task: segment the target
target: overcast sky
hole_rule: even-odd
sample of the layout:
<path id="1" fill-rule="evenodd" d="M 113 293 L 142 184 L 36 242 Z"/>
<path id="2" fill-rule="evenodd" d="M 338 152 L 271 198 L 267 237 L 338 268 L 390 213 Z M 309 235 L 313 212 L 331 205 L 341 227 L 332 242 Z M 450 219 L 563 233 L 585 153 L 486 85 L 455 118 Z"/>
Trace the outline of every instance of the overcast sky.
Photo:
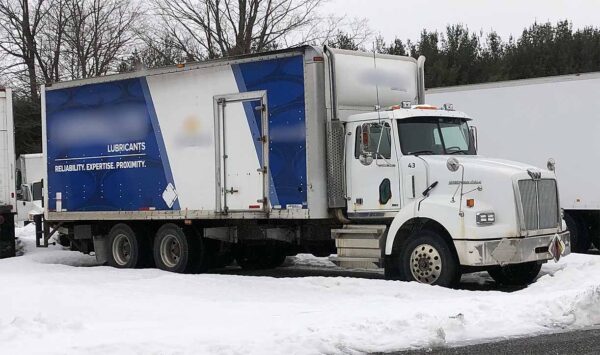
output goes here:
<path id="1" fill-rule="evenodd" d="M 559 20 L 566 19 L 571 20 L 575 28 L 583 27 L 587 25 L 600 26 L 600 0 L 437 0 L 331 0 L 323 9 L 328 13 L 345 14 L 351 18 L 367 18 L 371 29 L 382 34 L 388 42 L 396 36 L 403 40 L 408 38 L 417 40 L 422 28 L 444 30 L 447 24 L 462 23 L 468 26 L 471 31 L 481 31 L 488 32 L 493 28 L 506 40 L 511 33 L 517 38 L 524 28 L 536 21 L 541 22 L 550 21 L 554 23 Z"/>

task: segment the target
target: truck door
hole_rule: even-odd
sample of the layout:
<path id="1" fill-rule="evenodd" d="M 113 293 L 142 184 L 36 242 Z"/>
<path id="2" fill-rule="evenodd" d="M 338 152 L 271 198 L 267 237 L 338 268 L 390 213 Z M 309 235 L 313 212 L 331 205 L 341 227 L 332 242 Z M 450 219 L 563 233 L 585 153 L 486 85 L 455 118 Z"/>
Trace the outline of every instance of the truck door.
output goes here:
<path id="1" fill-rule="evenodd" d="M 399 174 L 397 164 L 397 155 L 394 142 L 394 135 L 390 121 L 377 121 L 366 123 L 357 123 L 353 125 L 348 125 L 349 131 L 347 135 L 346 165 L 348 178 L 347 182 L 348 198 L 348 216 L 356 218 L 371 218 L 382 217 L 386 211 L 396 211 L 400 209 L 399 182 Z"/>
<path id="2" fill-rule="evenodd" d="M 266 211 L 268 207 L 267 194 L 268 136 L 266 94 L 262 92 L 222 96 L 215 98 L 216 122 L 216 135 L 220 141 L 217 145 L 217 211 L 225 213 L 236 211 Z"/>

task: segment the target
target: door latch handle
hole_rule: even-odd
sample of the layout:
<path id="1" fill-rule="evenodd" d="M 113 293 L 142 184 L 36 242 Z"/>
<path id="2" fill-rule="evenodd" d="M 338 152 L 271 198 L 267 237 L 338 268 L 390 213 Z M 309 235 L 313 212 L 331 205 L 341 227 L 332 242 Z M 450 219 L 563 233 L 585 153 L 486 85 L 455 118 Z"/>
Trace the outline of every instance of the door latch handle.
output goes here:
<path id="1" fill-rule="evenodd" d="M 239 192 L 239 190 L 235 190 L 232 186 L 229 190 L 225 190 L 226 194 L 227 193 L 233 194 Z"/>

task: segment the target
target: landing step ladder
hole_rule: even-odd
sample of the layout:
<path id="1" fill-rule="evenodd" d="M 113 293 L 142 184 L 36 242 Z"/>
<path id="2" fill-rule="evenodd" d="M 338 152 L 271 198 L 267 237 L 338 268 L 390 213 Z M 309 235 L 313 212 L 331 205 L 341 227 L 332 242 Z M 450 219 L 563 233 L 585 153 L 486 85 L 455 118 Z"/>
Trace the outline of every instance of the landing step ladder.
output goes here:
<path id="1" fill-rule="evenodd" d="M 348 268 L 374 269 L 383 267 L 382 250 L 385 235 L 387 227 L 386 225 L 346 225 L 341 229 L 332 229 L 331 236 L 335 241 L 337 249 L 337 256 L 330 257 L 330 261 L 339 266 Z"/>

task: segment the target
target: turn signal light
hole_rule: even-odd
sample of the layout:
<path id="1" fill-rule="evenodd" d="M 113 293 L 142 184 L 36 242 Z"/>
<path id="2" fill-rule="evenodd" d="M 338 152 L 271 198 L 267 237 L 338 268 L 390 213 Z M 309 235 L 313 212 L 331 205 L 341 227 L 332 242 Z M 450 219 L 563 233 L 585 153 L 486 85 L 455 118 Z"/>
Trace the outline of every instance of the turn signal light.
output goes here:
<path id="1" fill-rule="evenodd" d="M 471 208 L 474 207 L 475 203 L 475 200 L 473 199 L 467 199 L 466 202 L 467 207 Z"/>

